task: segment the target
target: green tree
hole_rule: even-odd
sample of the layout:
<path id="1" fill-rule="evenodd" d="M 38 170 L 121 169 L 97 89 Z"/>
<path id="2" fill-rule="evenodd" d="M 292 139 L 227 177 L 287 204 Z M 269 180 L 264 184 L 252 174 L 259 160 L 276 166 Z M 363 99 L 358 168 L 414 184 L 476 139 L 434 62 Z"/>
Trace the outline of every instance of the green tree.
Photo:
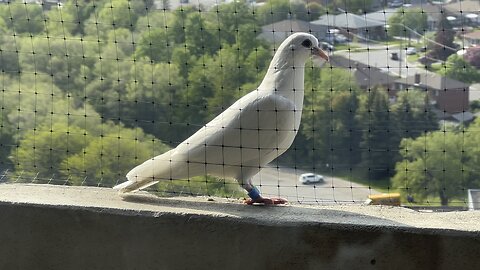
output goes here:
<path id="1" fill-rule="evenodd" d="M 0 16 L 0 34 L 4 35 L 7 31 L 7 26 L 3 17 Z M 0 11 L 2 10 L 0 7 Z M 2 15 L 1 12 L 0 15 Z"/>
<path id="2" fill-rule="evenodd" d="M 208 54 L 208 55 L 212 55 L 220 49 L 220 41 L 218 35 L 216 35 L 213 25 L 209 24 L 201 14 L 197 12 L 188 14 L 185 24 L 185 44 L 189 52 L 194 55 L 198 57 Z"/>
<path id="3" fill-rule="evenodd" d="M 362 13 L 372 11 L 371 6 L 372 0 L 334 0 L 332 5 L 330 8 L 336 11 L 339 8 L 347 12 L 359 14 L 364 14 Z"/>
<path id="4" fill-rule="evenodd" d="M 357 150 L 359 146 L 358 121 L 355 116 L 359 108 L 358 88 L 353 82 L 351 75 L 347 72 L 340 69 L 322 69 L 319 74 L 317 69 L 307 70 L 305 89 L 305 104 L 302 118 L 301 135 L 305 136 L 307 140 L 307 153 L 310 153 L 312 160 L 321 165 L 328 164 L 333 167 L 343 167 L 343 169 L 353 165 L 358 161 L 359 153 Z"/>
<path id="5" fill-rule="evenodd" d="M 178 123 L 180 120 L 178 111 L 183 110 L 183 106 L 178 102 L 183 97 L 184 89 L 184 83 L 180 78 L 178 68 L 173 64 L 160 63 L 153 65 L 149 63 L 138 63 L 135 67 L 130 70 L 130 76 L 134 76 L 136 80 L 130 80 L 127 86 L 127 93 L 125 101 L 125 115 L 128 117 L 123 117 L 122 121 L 128 126 L 136 126 L 140 127 L 147 133 L 152 134 L 156 137 L 169 144 L 178 140 L 177 134 L 178 130 L 173 123 Z"/>
<path id="6" fill-rule="evenodd" d="M 331 114 L 332 118 L 331 125 L 331 148 L 332 156 L 331 160 L 333 166 L 343 169 L 352 169 L 353 166 L 359 162 L 360 155 L 360 151 L 358 151 L 361 135 L 358 120 L 356 114 L 359 108 L 359 99 L 355 91 L 344 91 L 346 92 L 336 94 L 331 101 Z"/>
<path id="7" fill-rule="evenodd" d="M 196 57 L 188 53 L 188 49 L 187 51 L 186 48 L 182 47 L 177 47 L 173 49 L 172 56 L 172 62 L 177 66 L 179 70 L 179 74 L 181 75 L 182 79 L 186 81 L 188 78 L 189 72 L 194 63 L 197 61 Z"/>
<path id="8" fill-rule="evenodd" d="M 393 119 L 392 123 L 395 130 L 395 134 L 391 136 L 397 136 L 395 144 L 399 145 L 402 138 L 415 138 L 425 133 L 438 129 L 438 120 L 431 106 L 428 101 L 428 94 L 422 91 L 409 89 L 408 91 L 402 91 L 398 92 L 396 102 L 390 106 Z"/>
<path id="9" fill-rule="evenodd" d="M 101 59 L 96 62 L 91 72 L 94 77 L 85 89 L 87 100 L 104 118 L 117 122 L 124 118 L 129 118 L 125 114 L 127 108 L 125 102 L 127 101 L 128 85 L 131 81 L 135 81 L 137 75 L 135 72 L 136 62 L 127 55 L 113 43 L 108 43 L 102 50 L 100 55 Z"/>
<path id="10" fill-rule="evenodd" d="M 107 25 L 113 29 L 122 28 L 133 30 L 137 19 L 139 15 L 134 13 L 131 6 L 131 2 L 127 0 L 113 0 L 113 1 L 105 3 L 102 9 L 99 14 L 99 23 Z"/>
<path id="11" fill-rule="evenodd" d="M 194 7 L 189 6 L 185 7 L 182 6 L 173 12 L 173 17 L 171 25 L 166 25 L 170 36 L 174 43 L 184 45 L 186 41 L 186 31 L 187 19 L 189 15 L 197 12 Z"/>
<path id="12" fill-rule="evenodd" d="M 62 161 L 74 155 L 82 150 L 86 145 L 85 135 L 87 131 L 74 126 L 68 126 L 62 123 L 56 123 L 52 125 L 43 125 L 26 134 L 19 142 L 19 147 L 12 154 L 12 162 L 14 163 L 16 172 L 21 176 L 23 180 L 28 182 L 33 181 L 43 183 L 50 182 L 49 178 L 60 182 L 59 173 L 65 169 L 62 165 Z"/>
<path id="13" fill-rule="evenodd" d="M 393 37 L 393 36 L 408 37 L 408 38 L 417 37 L 411 30 L 412 30 L 422 35 L 427 29 L 427 15 L 422 9 L 418 8 L 413 8 L 407 9 L 401 8 L 394 13 L 388 20 L 388 24 L 389 26 L 388 30 L 388 34 Z"/>
<path id="14" fill-rule="evenodd" d="M 435 43 L 431 46 L 432 48 L 429 54 L 430 57 L 444 61 L 452 54 L 456 52 L 452 48 L 455 46 L 453 42 L 454 41 L 455 33 L 445 14 L 443 14 L 439 23 L 435 36 Z"/>
<path id="15" fill-rule="evenodd" d="M 113 1 L 99 2 L 104 5 L 100 9 L 96 9 L 90 14 L 90 18 L 85 23 L 84 28 L 86 33 L 90 36 L 94 36 L 101 40 L 105 39 L 108 32 L 122 28 L 127 29 L 130 31 L 134 31 L 137 21 L 139 17 L 145 15 L 151 6 L 149 1 L 148 3 L 141 0 L 111 0 Z"/>
<path id="16" fill-rule="evenodd" d="M 317 20 L 320 16 L 324 15 L 327 11 L 325 7 L 316 2 L 307 2 L 306 9 L 307 7 L 307 12 L 309 19 L 309 21 Z"/>
<path id="17" fill-rule="evenodd" d="M 18 75 L 21 70 L 19 59 L 19 52 L 18 54 L 19 48 L 18 39 L 11 35 L 3 34 L 0 30 L 0 71 L 2 74 L 5 73 L 11 75 Z"/>
<path id="18" fill-rule="evenodd" d="M 63 160 L 62 164 L 64 177 L 70 179 L 71 183 L 75 185 L 90 185 L 111 187 L 123 181 L 128 171 L 150 158 L 167 151 L 168 147 L 153 137 L 146 135 L 139 129 L 127 129 L 120 125 L 115 126 L 111 124 L 105 124 L 105 131 L 100 134 L 91 140 L 86 148 L 76 154 L 71 156 L 67 159 Z"/>
<path id="19" fill-rule="evenodd" d="M 144 15 L 138 18 L 134 34 L 136 36 L 155 29 L 163 29 L 170 33 L 175 17 L 175 11 L 159 11 L 155 12 L 151 11 Z M 174 35 L 170 35 L 170 38 L 173 40 Z"/>
<path id="20" fill-rule="evenodd" d="M 9 155 L 12 149 L 14 149 L 14 135 L 13 137 L 14 130 L 13 126 L 9 122 L 6 116 L 3 115 L 3 109 L 0 115 L 0 173 L 5 169 L 11 167 L 11 162 L 9 159 Z"/>
<path id="21" fill-rule="evenodd" d="M 463 140 L 464 146 L 462 153 L 464 154 L 463 159 L 463 169 L 462 173 L 465 172 L 465 175 L 468 179 L 468 185 L 462 188 L 469 188 L 471 189 L 480 188 L 480 170 L 478 170 L 478 164 L 480 164 L 480 136 L 478 136 L 480 129 L 480 120 L 478 117 L 468 128 L 465 133 L 460 133 Z M 465 134 L 465 136 L 462 135 Z"/>
<path id="22" fill-rule="evenodd" d="M 480 81 L 480 74 L 477 69 L 467 62 L 463 57 L 456 54 L 451 54 L 447 59 L 444 69 L 440 70 L 440 74 L 442 75 L 468 84 Z"/>
<path id="23" fill-rule="evenodd" d="M 137 46 L 136 52 L 138 57 L 147 57 L 155 62 L 166 62 L 171 60 L 172 56 L 172 51 L 174 47 L 173 42 L 169 40 L 169 36 L 165 29 L 154 29 L 143 33 Z"/>
<path id="24" fill-rule="evenodd" d="M 9 122 L 15 130 L 15 140 L 20 140 L 28 133 L 34 131 L 43 125 L 51 125 L 54 123 L 59 123 L 66 126 L 76 126 L 85 129 L 95 127 L 100 123 L 100 116 L 88 105 L 78 101 L 75 97 L 63 93 L 58 88 L 52 85 L 49 76 L 43 76 L 25 73 L 21 77 L 9 80 L 5 83 L 5 89 L 14 89 L 17 91 L 5 91 L 2 96 L 2 102 L 3 112 Z"/>
<path id="25" fill-rule="evenodd" d="M 62 4 L 62 9 L 59 9 L 60 14 L 63 21 L 72 35 L 83 34 L 85 33 L 85 24 L 88 19 L 94 11 L 96 7 L 97 1 L 81 0 L 69 0 Z M 65 21 L 65 17 L 69 19 Z"/>
<path id="26" fill-rule="evenodd" d="M 240 97 L 243 93 L 241 88 L 244 84 L 253 80 L 252 73 L 248 71 L 243 56 L 234 47 L 226 46 L 212 58 L 206 64 L 205 74 L 213 84 L 213 96 L 208 99 L 208 118 L 211 118 L 220 113 L 234 102 L 236 98 Z"/>
<path id="27" fill-rule="evenodd" d="M 238 39 L 239 32 L 241 31 L 245 34 L 251 33 L 255 37 L 258 33 L 259 29 L 255 29 L 256 24 L 255 17 L 253 12 L 245 1 L 234 1 L 231 3 L 219 5 L 216 8 L 217 17 L 216 15 L 214 23 L 218 25 L 218 32 L 221 38 L 221 41 L 230 44 L 234 44 Z M 249 41 L 255 43 L 255 38 Z"/>
<path id="28" fill-rule="evenodd" d="M 179 108 L 178 116 L 183 124 L 183 138 L 195 131 L 209 120 L 208 104 L 208 100 L 214 96 L 215 92 L 215 85 L 211 78 L 205 65 L 214 62 L 211 56 L 207 55 L 196 61 L 188 75 L 188 84 L 183 95 L 180 100 L 184 108 Z"/>
<path id="29" fill-rule="evenodd" d="M 268 0 L 265 4 L 259 7 L 257 11 L 258 21 L 261 25 L 265 25 L 277 22 L 282 20 L 289 19 L 309 20 L 309 16 L 305 2 L 301 1 L 279 0 Z"/>
<path id="30" fill-rule="evenodd" d="M 0 5 L 0 15 L 4 20 L 8 28 L 19 34 L 28 34 L 35 35 L 44 31 L 44 23 L 46 19 L 41 6 L 34 3 L 24 3 L 21 1 L 17 1 L 4 5 Z"/>
<path id="31" fill-rule="evenodd" d="M 390 176 L 393 172 L 395 162 L 394 160 L 395 154 L 398 148 L 394 140 L 395 136 L 394 129 L 392 122 L 393 118 L 390 111 L 387 93 L 384 89 L 373 89 L 368 95 L 361 105 L 360 114 L 363 132 L 360 146 L 362 150 L 362 158 L 361 167 L 366 171 L 369 178 L 376 180 Z"/>
<path id="32" fill-rule="evenodd" d="M 241 87 L 249 91 L 251 91 L 259 85 L 263 79 L 272 58 L 272 52 L 270 48 L 265 45 L 261 45 L 252 49 L 248 55 L 245 59 L 245 63 L 244 67 L 251 78 L 254 78 L 253 83 L 254 83 L 253 87 Z"/>
<path id="33" fill-rule="evenodd" d="M 135 43 L 133 39 L 133 33 L 126 29 L 116 29 L 118 30 L 108 32 L 108 40 L 107 38 L 108 46 L 114 46 L 117 50 L 117 55 L 119 60 L 128 60 L 128 61 L 132 60 L 132 56 L 135 52 Z M 116 58 L 110 60 L 118 60 Z"/>
<path id="34" fill-rule="evenodd" d="M 430 197 L 439 197 L 441 205 L 448 205 L 449 200 L 456 197 L 465 196 L 465 189 L 468 185 L 469 179 L 468 175 L 464 173 L 465 167 L 464 162 L 468 155 L 464 153 L 467 149 L 462 141 L 462 136 L 450 130 L 443 132 L 441 131 L 428 133 L 424 136 L 413 139 L 403 139 L 401 145 L 401 153 L 403 160 L 397 163 L 393 180 L 393 185 L 404 193 L 414 195 L 415 199 L 421 201 L 428 199 Z"/>
<path id="35" fill-rule="evenodd" d="M 65 92 L 70 92 L 80 96 L 87 81 L 81 79 L 81 75 L 87 70 L 93 67 L 95 53 L 94 50 L 89 50 L 88 46 L 79 40 L 73 39 L 62 40 L 60 39 L 47 39 L 39 37 L 18 40 L 21 45 L 20 63 L 23 71 L 27 71 L 32 73 L 39 72 L 46 74 L 50 76 L 55 85 Z"/>
<path id="36" fill-rule="evenodd" d="M 46 32 L 48 32 L 49 37 L 64 38 L 71 38 L 76 31 L 77 33 L 79 22 L 75 20 L 75 16 L 73 12 L 67 10 L 72 8 L 71 3 L 67 3 L 63 8 L 53 8 L 46 12 Z"/>

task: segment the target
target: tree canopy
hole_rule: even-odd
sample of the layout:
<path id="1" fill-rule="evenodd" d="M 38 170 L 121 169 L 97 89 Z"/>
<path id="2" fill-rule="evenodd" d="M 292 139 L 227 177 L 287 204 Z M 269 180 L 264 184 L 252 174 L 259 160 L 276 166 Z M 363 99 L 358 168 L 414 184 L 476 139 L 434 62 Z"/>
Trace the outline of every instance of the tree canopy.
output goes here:
<path id="1" fill-rule="evenodd" d="M 396 173 L 393 179 L 394 187 L 399 188 L 404 194 L 413 194 L 416 200 L 424 201 L 428 200 L 433 201 L 438 197 L 442 205 L 448 205 L 449 201 L 455 198 L 464 198 L 466 189 L 474 187 L 478 187 L 479 172 L 475 167 L 480 157 L 479 147 L 474 145 L 479 141 L 478 130 L 479 132 L 480 122 L 478 119 L 474 124 L 464 130 L 458 130 L 448 129 L 441 131 L 430 132 L 415 139 L 403 139 L 400 145 L 402 160 L 397 163 L 396 168 Z"/>
<path id="2" fill-rule="evenodd" d="M 420 8 L 408 8 L 410 9 L 401 8 L 395 12 L 395 14 L 390 17 L 388 21 L 388 34 L 391 36 L 396 36 L 412 38 L 418 38 L 417 34 L 413 33 L 412 30 L 422 35 L 427 29 L 427 14 Z"/>

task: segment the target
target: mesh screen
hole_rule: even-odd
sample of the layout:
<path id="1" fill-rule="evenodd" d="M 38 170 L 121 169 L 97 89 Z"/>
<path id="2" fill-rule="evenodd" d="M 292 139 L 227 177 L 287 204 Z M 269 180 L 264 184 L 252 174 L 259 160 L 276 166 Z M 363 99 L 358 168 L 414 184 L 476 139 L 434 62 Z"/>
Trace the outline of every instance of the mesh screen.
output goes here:
<path id="1" fill-rule="evenodd" d="M 304 74 L 304 90 L 304 98 L 301 122 L 292 145 L 257 174 L 246 179 L 205 175 L 188 175 L 181 179 L 164 179 L 146 190 L 160 196 L 201 195 L 237 198 L 245 198 L 244 183 L 250 180 L 266 196 L 283 197 L 293 203 L 362 203 L 371 195 L 386 193 L 394 197 L 399 193 L 401 203 L 407 205 L 445 205 L 466 207 L 468 190 L 480 187 L 480 121 L 476 119 L 480 111 L 480 34 L 480 1 L 429 2 L 420 0 L 399 1 L 355 0 L 260 1 L 130 0 L 0 1 L 0 182 L 112 187 L 125 181 L 127 172 L 145 161 L 175 148 L 243 96 L 256 90 L 266 75 L 273 56 L 287 37 L 298 32 L 310 33 L 318 39 L 319 45 L 331 58 L 321 69 L 310 60 L 293 68 Z M 209 166 L 228 166 L 220 162 Z"/>

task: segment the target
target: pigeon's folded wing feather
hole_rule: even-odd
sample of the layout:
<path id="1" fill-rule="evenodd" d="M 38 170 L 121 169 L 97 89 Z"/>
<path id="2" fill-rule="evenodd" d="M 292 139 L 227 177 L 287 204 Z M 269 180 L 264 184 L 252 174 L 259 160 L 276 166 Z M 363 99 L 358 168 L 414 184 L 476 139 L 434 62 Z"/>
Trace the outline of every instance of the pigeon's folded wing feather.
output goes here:
<path id="1" fill-rule="evenodd" d="M 300 112 L 296 112 L 294 103 L 280 95 L 270 94 L 258 98 L 248 103 L 238 101 L 217 117 L 177 147 L 173 154 L 182 156 L 191 163 L 203 164 L 211 169 L 207 169 L 207 173 L 223 177 L 241 177 L 240 167 L 250 168 L 256 172 L 263 166 L 284 152 L 292 143 L 296 133 L 295 124 L 295 114 Z"/>

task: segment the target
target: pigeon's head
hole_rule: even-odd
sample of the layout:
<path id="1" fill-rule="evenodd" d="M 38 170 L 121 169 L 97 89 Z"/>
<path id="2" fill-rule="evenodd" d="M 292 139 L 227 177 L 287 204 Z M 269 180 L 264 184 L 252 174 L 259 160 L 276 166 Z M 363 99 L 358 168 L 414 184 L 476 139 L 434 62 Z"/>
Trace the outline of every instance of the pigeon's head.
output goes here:
<path id="1" fill-rule="evenodd" d="M 329 61 L 328 55 L 320 48 L 318 46 L 319 43 L 316 37 L 310 34 L 306 33 L 295 33 L 285 39 L 278 49 L 278 53 L 281 58 L 287 58 L 284 60 L 296 62 L 295 63 L 300 65 L 299 61 L 302 61 L 302 65 L 310 56 L 313 58 L 315 64 L 320 65 L 320 66 Z"/>

